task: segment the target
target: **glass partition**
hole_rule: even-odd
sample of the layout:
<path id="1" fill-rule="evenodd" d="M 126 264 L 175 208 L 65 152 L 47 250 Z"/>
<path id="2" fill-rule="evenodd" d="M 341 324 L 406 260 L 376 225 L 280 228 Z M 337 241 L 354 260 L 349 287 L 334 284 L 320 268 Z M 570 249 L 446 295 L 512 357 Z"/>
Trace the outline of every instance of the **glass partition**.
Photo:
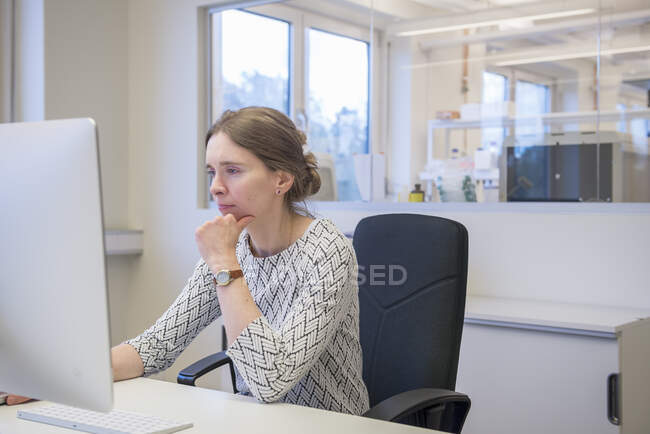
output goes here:
<path id="1" fill-rule="evenodd" d="M 389 65 L 388 96 L 395 104 L 389 105 L 388 173 L 387 200 L 402 201 L 422 197 L 410 194 L 418 183 L 422 185 L 424 201 L 461 202 L 650 202 L 650 169 L 648 165 L 648 91 L 650 80 L 650 11 L 646 1 L 582 1 L 578 2 L 498 1 L 480 5 L 461 2 L 449 7 L 442 7 L 416 18 L 397 18 L 385 27 Z"/>

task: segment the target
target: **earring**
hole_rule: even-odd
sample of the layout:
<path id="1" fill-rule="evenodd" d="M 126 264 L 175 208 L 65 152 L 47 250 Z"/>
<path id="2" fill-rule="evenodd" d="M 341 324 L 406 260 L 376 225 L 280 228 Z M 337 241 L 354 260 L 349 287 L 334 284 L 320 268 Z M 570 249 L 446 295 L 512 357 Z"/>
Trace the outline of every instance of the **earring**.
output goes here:
<path id="1" fill-rule="evenodd" d="M 281 192 L 281 191 L 279 188 L 276 193 L 277 194 L 279 195 Z"/>

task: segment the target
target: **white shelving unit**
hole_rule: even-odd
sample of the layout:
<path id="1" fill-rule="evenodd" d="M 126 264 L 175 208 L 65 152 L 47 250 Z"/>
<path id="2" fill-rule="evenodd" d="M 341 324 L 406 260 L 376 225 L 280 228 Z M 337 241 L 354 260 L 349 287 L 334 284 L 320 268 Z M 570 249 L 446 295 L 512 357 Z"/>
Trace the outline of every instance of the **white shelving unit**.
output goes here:
<path id="1" fill-rule="evenodd" d="M 142 253 L 143 247 L 143 230 L 138 230 L 117 229 L 113 230 L 105 230 L 105 249 L 107 255 L 137 255 Z"/>
<path id="2" fill-rule="evenodd" d="M 514 126 L 547 125 L 556 125 L 595 122 L 626 122 L 633 119 L 641 118 L 650 119 L 650 109 L 638 109 L 640 110 L 617 111 L 610 111 L 562 112 L 550 113 L 536 116 L 516 117 L 499 117 L 468 120 L 429 120 L 427 126 L 427 163 L 433 161 L 434 139 L 434 130 L 439 129 L 445 129 L 445 143 L 447 154 L 449 153 L 449 138 L 450 130 L 459 129 L 501 127 L 506 128 Z"/>

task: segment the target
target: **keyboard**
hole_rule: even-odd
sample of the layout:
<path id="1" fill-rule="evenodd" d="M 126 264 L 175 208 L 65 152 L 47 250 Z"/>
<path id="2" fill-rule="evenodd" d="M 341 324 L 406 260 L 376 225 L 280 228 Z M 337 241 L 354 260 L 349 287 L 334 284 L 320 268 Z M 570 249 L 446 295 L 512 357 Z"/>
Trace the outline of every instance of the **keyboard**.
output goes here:
<path id="1" fill-rule="evenodd" d="M 152 416 L 118 410 L 113 410 L 108 413 L 104 413 L 92 411 L 56 404 L 50 404 L 28 410 L 18 410 L 17 417 L 23 419 L 72 429 L 85 432 L 101 434 L 163 434 L 176 432 L 193 426 L 192 423 L 172 421 Z"/>

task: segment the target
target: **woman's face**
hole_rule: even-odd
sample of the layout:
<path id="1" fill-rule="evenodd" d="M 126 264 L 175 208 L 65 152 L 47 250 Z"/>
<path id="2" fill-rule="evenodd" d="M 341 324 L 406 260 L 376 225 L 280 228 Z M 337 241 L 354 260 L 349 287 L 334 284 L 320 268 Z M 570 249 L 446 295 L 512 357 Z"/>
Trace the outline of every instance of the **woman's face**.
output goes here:
<path id="1" fill-rule="evenodd" d="M 209 139 L 206 150 L 206 167 L 212 178 L 210 189 L 213 198 L 218 205 L 222 215 L 233 214 L 238 220 L 247 215 L 262 216 L 276 203 L 281 196 L 276 195 L 277 184 L 279 180 L 279 173 L 267 168 L 262 161 L 251 152 L 232 141 L 229 136 L 222 132 L 218 132 Z"/>

